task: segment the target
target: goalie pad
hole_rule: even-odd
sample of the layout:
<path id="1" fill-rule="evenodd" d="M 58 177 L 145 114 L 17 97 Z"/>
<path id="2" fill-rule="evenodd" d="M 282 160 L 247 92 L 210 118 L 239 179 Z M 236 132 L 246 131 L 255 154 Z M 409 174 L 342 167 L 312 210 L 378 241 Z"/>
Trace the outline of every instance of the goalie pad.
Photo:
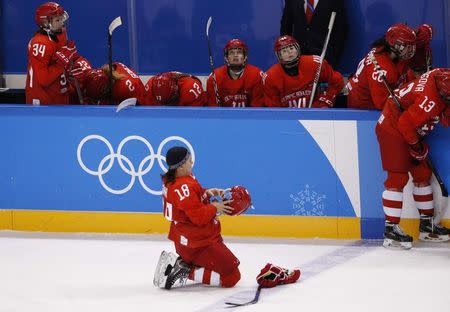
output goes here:
<path id="1" fill-rule="evenodd" d="M 284 284 L 295 283 L 299 278 L 301 274 L 300 270 L 296 269 L 292 271 L 272 264 L 268 262 L 265 267 L 261 271 L 256 278 L 258 284 L 266 288 L 271 288 L 280 285 Z"/>

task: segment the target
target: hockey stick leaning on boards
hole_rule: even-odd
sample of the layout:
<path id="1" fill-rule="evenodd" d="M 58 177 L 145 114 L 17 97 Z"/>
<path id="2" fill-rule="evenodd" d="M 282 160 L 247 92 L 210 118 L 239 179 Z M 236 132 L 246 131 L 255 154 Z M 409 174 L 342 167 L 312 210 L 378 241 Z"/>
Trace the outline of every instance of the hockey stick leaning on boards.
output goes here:
<path id="1" fill-rule="evenodd" d="M 108 84 L 109 89 L 108 90 L 110 99 L 110 103 L 113 103 L 113 81 L 112 50 L 112 34 L 115 29 L 119 26 L 122 25 L 122 21 L 120 16 L 118 16 L 111 22 L 108 28 L 108 56 L 109 76 L 109 86 Z"/>
<path id="2" fill-rule="evenodd" d="M 328 27 L 328 31 L 322 51 L 320 58 L 320 63 L 318 68 L 315 74 L 315 76 L 312 89 L 309 104 L 309 106 L 307 107 L 311 108 L 314 100 L 314 96 L 316 91 L 320 76 L 320 74 L 324 58 L 326 54 L 328 44 L 334 24 L 335 19 L 336 15 L 336 12 L 332 12 L 331 15 Z"/>
<path id="3" fill-rule="evenodd" d="M 216 99 L 218 106 L 221 106 L 218 89 L 215 72 L 214 71 L 214 62 L 212 54 L 210 39 L 209 34 L 209 30 L 212 23 L 212 17 L 211 15 L 208 19 L 206 27 L 206 35 L 208 47 L 209 58 L 211 70 L 211 74 L 213 79 L 214 90 Z"/>

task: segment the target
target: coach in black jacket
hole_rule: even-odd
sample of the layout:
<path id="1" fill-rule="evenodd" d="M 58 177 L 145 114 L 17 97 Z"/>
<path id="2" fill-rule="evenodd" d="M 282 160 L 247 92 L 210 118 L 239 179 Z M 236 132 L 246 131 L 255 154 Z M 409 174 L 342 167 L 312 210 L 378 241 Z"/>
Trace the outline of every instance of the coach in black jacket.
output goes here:
<path id="1" fill-rule="evenodd" d="M 311 54 L 320 55 L 322 51 L 323 45 L 327 34 L 330 17 L 332 12 L 336 11 L 336 16 L 325 58 L 334 68 L 338 65 L 344 45 L 348 27 L 347 21 L 347 17 L 344 4 L 344 0 L 319 0 L 315 8 L 310 24 L 307 23 L 305 9 L 305 0 L 285 0 L 285 4 L 281 21 L 280 35 L 290 35 L 298 40 L 303 54 L 309 55 Z"/>

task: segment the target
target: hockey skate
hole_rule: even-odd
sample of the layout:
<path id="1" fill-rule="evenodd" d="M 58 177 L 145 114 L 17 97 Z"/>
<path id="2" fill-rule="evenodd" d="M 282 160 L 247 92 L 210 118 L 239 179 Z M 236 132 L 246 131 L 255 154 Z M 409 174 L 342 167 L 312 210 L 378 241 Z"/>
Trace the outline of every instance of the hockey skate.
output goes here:
<path id="1" fill-rule="evenodd" d="M 434 242 L 442 242 L 450 240 L 450 230 L 442 225 L 434 223 L 434 218 L 430 216 L 430 217 L 420 217 L 419 234 L 419 239 L 423 241 Z"/>
<path id="2" fill-rule="evenodd" d="M 192 267 L 187 264 L 177 255 L 171 252 L 163 251 L 160 256 L 156 269 L 154 277 L 153 284 L 157 287 L 168 289 L 171 289 L 174 284 L 178 281 L 183 285 Z"/>
<path id="3" fill-rule="evenodd" d="M 164 287 L 167 280 L 168 275 L 175 264 L 176 261 L 178 257 L 179 256 L 171 252 L 163 251 L 160 256 L 157 265 L 154 276 L 153 283 L 156 287 L 164 288 L 162 287 Z"/>
<path id="4" fill-rule="evenodd" d="M 178 282 L 183 286 L 184 286 L 191 270 L 192 266 L 189 265 L 180 258 L 182 257 L 178 257 L 175 263 L 169 272 L 167 269 L 166 272 L 168 272 L 167 278 L 164 286 L 167 290 L 171 289 L 173 285 L 177 282 Z M 168 268 L 170 267 L 169 265 Z"/>
<path id="5" fill-rule="evenodd" d="M 400 249 L 412 249 L 412 244 L 413 238 L 405 233 L 398 224 L 388 223 L 385 224 L 384 239 L 383 245 L 385 248 Z"/>

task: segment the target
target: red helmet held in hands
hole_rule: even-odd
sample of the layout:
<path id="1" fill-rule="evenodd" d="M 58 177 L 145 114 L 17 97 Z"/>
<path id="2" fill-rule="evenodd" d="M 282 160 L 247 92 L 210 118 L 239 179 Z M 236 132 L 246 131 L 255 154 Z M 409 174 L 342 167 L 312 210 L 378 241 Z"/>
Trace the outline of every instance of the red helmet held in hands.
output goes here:
<path id="1" fill-rule="evenodd" d="M 246 211 L 251 205 L 251 199 L 250 195 L 248 191 L 245 187 L 241 186 L 233 186 L 232 188 L 225 190 L 223 196 L 223 200 L 228 200 L 232 199 L 233 201 L 228 205 L 233 208 L 233 212 L 228 215 L 234 216 L 239 215 Z"/>
<path id="2" fill-rule="evenodd" d="M 51 30 L 51 19 L 58 16 L 62 16 L 64 23 L 69 17 L 69 16 L 62 6 L 57 3 L 53 2 L 47 2 L 42 4 L 36 9 L 35 14 L 35 21 L 38 26 L 46 30 Z"/>
<path id="3" fill-rule="evenodd" d="M 287 35 L 286 35 L 279 37 L 276 41 L 274 47 L 274 51 L 277 57 L 278 61 L 282 64 L 288 65 L 289 66 L 298 63 L 298 62 L 300 55 L 300 49 L 299 44 L 297 40 L 291 36 Z M 280 52 L 283 49 L 290 46 L 291 46 L 295 47 L 298 53 L 297 52 L 297 57 L 293 60 L 287 62 L 283 60 L 282 60 Z"/>
<path id="4" fill-rule="evenodd" d="M 106 93 L 108 89 L 109 79 L 108 75 L 101 69 L 93 69 L 88 71 L 85 78 L 85 82 L 86 96 L 96 101 L 97 101 L 105 97 Z"/>
<path id="5" fill-rule="evenodd" d="M 446 101 L 450 101 L 450 69 L 441 69 L 435 76 L 435 81 L 437 89 L 439 93 Z"/>
<path id="6" fill-rule="evenodd" d="M 152 85 L 152 92 L 158 105 L 172 105 L 177 99 L 179 95 L 178 93 L 179 91 L 177 79 L 170 73 L 163 73 L 158 75 L 153 78 Z"/>
<path id="7" fill-rule="evenodd" d="M 390 46 L 392 51 L 402 60 L 411 59 L 414 55 L 416 48 L 416 35 L 413 29 L 412 29 L 405 24 L 395 24 L 388 29 L 385 36 L 387 42 Z"/>

